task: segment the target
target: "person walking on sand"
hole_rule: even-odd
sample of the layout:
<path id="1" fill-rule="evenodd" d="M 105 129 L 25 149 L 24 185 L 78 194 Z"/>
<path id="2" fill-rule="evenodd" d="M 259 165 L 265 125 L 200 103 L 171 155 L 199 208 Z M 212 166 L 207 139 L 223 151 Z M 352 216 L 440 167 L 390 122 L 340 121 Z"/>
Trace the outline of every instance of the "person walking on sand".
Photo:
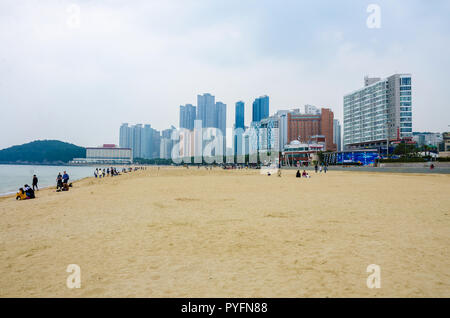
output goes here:
<path id="1" fill-rule="evenodd" d="M 322 166 L 320 166 L 319 171 L 321 174 L 322 172 Z"/>
<path id="2" fill-rule="evenodd" d="M 318 171 L 318 166 L 316 163 L 315 168 L 315 173 L 319 172 Z"/>
<path id="3" fill-rule="evenodd" d="M 36 191 L 40 190 L 38 188 L 38 179 L 36 175 L 33 175 L 32 184 L 33 191 L 34 190 L 38 190 Z"/>
<path id="4" fill-rule="evenodd" d="M 327 173 L 328 167 L 327 165 L 324 165 L 324 173 Z"/>

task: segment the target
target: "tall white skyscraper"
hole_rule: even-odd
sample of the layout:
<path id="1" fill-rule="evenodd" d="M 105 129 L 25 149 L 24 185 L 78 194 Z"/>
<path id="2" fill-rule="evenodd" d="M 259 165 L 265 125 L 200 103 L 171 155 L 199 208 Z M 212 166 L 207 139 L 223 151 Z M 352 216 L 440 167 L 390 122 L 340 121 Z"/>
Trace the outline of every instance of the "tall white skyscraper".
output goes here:
<path id="1" fill-rule="evenodd" d="M 344 138 L 343 143 L 345 149 L 355 149 L 385 147 L 387 143 L 387 139 L 392 140 L 412 137 L 412 86 L 410 74 L 395 74 L 384 79 L 364 77 L 364 87 L 344 96 Z"/>

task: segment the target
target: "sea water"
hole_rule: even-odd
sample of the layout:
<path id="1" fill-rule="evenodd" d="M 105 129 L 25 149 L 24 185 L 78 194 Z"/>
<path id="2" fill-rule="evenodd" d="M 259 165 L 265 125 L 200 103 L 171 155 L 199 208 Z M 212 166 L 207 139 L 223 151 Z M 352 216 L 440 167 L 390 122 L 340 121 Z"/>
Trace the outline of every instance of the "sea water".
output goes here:
<path id="1" fill-rule="evenodd" d="M 90 176 L 94 176 L 94 171 L 96 167 L 86 166 L 58 166 L 36 165 L 0 165 L 0 195 L 4 195 L 14 193 L 16 193 L 20 187 L 22 187 L 26 184 L 32 187 L 32 181 L 34 173 L 38 178 L 38 186 L 41 188 L 52 186 L 56 186 L 56 180 L 58 173 L 63 174 L 64 170 L 68 173 L 70 178 L 69 182 L 81 179 Z"/>

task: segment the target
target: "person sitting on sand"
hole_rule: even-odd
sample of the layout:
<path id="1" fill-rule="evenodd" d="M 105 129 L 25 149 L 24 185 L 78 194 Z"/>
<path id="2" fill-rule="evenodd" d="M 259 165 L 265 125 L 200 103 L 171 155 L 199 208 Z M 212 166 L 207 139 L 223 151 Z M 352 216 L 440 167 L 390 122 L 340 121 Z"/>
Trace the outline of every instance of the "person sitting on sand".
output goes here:
<path id="1" fill-rule="evenodd" d="M 67 183 L 63 183 L 63 187 L 62 187 L 61 191 L 69 191 L 69 187 L 73 185 L 71 183 L 70 185 Z"/>
<path id="2" fill-rule="evenodd" d="M 34 191 L 29 185 L 25 184 L 24 187 L 24 191 L 28 199 L 33 199 L 35 198 L 35 194 Z"/>
<path id="3" fill-rule="evenodd" d="M 309 176 L 307 172 L 306 171 L 305 169 L 302 174 L 303 177 L 305 178 L 309 178 Z"/>
<path id="4" fill-rule="evenodd" d="M 16 194 L 16 200 L 24 200 L 28 199 L 27 194 L 26 196 L 25 192 L 23 188 L 20 188 L 18 192 Z"/>
<path id="5" fill-rule="evenodd" d="M 299 170 L 297 170 L 296 177 L 297 178 L 301 178 L 301 175 Z"/>

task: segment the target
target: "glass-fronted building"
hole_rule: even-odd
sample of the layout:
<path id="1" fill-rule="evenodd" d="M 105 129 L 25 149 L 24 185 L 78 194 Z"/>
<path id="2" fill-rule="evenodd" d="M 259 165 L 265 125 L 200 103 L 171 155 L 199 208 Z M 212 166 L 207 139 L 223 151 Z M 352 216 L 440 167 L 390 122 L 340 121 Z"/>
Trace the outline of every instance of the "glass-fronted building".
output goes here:
<path id="1" fill-rule="evenodd" d="M 244 121 L 245 105 L 243 101 L 237 101 L 235 105 L 235 128 L 240 128 L 244 129 L 245 128 Z"/>
<path id="2" fill-rule="evenodd" d="M 265 118 L 269 117 L 269 97 L 266 95 L 255 99 L 252 106 L 252 121 L 254 122 L 258 122 Z"/>

